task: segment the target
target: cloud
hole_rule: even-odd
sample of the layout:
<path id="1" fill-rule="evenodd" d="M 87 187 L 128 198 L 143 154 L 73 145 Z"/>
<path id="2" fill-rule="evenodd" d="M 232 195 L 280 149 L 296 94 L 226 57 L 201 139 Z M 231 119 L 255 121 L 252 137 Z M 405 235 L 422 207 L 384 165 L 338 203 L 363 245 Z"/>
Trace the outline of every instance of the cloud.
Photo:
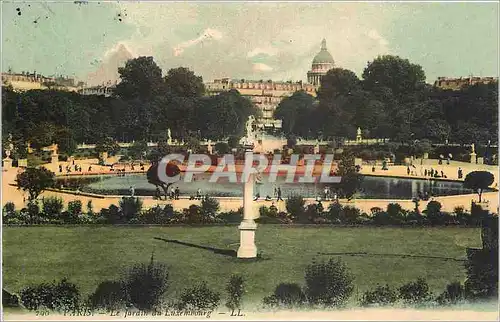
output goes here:
<path id="1" fill-rule="evenodd" d="M 278 49 L 271 47 L 256 47 L 258 48 L 254 48 L 252 51 L 248 52 L 247 57 L 250 58 L 260 55 L 275 56 L 278 54 Z"/>
<path id="2" fill-rule="evenodd" d="M 253 71 L 258 72 L 268 72 L 273 70 L 274 69 L 270 66 L 263 63 L 254 63 L 253 66 Z"/>
<path id="3" fill-rule="evenodd" d="M 388 41 L 378 33 L 378 31 L 374 29 L 371 29 L 368 33 L 368 37 L 374 40 L 378 41 L 379 45 L 383 47 L 385 47 L 388 45 Z"/>
<path id="4" fill-rule="evenodd" d="M 96 71 L 88 74 L 86 78 L 87 84 L 91 86 L 95 85 L 99 85 L 109 83 L 113 83 L 119 80 L 118 68 L 124 66 L 128 60 L 137 57 L 126 44 L 122 43 L 118 43 L 117 45 L 105 52 L 103 61 L 98 62 L 98 67 Z"/>
<path id="5" fill-rule="evenodd" d="M 173 48 L 174 52 L 174 56 L 179 56 L 183 53 L 185 49 L 193 46 L 197 44 L 206 40 L 212 40 L 210 39 L 218 40 L 222 39 L 223 36 L 221 32 L 215 29 L 208 28 L 204 30 L 204 31 L 199 37 L 186 41 L 180 44 L 179 44 Z"/>

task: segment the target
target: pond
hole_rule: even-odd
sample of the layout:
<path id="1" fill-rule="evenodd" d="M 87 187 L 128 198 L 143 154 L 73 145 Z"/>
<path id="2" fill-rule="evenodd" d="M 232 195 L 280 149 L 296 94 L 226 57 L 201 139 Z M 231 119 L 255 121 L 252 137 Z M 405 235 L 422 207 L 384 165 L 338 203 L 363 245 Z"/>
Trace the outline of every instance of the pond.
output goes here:
<path id="1" fill-rule="evenodd" d="M 473 193 L 472 189 L 464 189 L 461 182 L 441 181 L 426 179 L 408 179 L 388 177 L 364 176 L 358 198 L 367 199 L 410 199 L 418 195 L 418 192 L 428 192 L 435 196 L 455 195 Z M 145 174 L 128 174 L 124 176 L 110 175 L 98 176 L 99 180 L 84 185 L 81 191 L 112 195 L 128 195 L 130 186 L 134 187 L 136 195 L 155 195 L 155 186 L 148 183 Z M 201 189 L 203 195 L 207 195 L 219 197 L 241 197 L 243 193 L 243 185 L 220 180 L 216 183 L 209 183 L 210 174 L 200 174 L 195 176 L 195 181 L 189 182 L 180 181 L 173 186 L 178 187 L 182 196 L 194 196 L 197 190 Z M 285 183 L 285 177 L 278 177 L 276 181 L 270 184 L 264 174 L 261 184 L 255 184 L 254 193 L 259 192 L 261 197 L 268 195 L 272 197 L 275 188 L 280 187 L 282 191 L 282 196 L 300 195 L 306 198 L 312 198 L 322 195 L 325 185 L 320 183 Z"/>

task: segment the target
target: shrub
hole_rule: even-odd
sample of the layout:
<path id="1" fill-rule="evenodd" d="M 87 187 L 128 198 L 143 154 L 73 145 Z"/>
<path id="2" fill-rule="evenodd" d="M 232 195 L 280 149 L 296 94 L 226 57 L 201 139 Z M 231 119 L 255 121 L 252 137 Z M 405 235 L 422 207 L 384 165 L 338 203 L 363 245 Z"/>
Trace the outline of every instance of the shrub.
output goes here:
<path id="1" fill-rule="evenodd" d="M 192 224 L 196 224 L 203 223 L 205 219 L 202 213 L 202 210 L 200 206 L 196 205 L 192 205 L 188 208 L 183 209 L 183 213 L 186 221 L 186 223 Z"/>
<path id="2" fill-rule="evenodd" d="M 94 215 L 85 214 L 81 214 L 77 217 L 76 221 L 78 224 L 82 224 L 86 225 L 89 224 L 93 224 L 97 222 L 97 217 Z"/>
<path id="3" fill-rule="evenodd" d="M 219 213 L 218 218 L 227 223 L 238 223 L 242 221 L 243 208 L 241 208 L 237 211 L 231 211 Z"/>
<path id="4" fill-rule="evenodd" d="M 438 303 L 442 304 L 454 304 L 458 302 L 463 300 L 465 297 L 465 290 L 463 286 L 460 282 L 455 282 L 451 283 L 446 286 L 446 290 L 436 299 Z"/>
<path id="5" fill-rule="evenodd" d="M 315 222 L 316 218 L 317 218 L 321 217 L 322 213 L 321 209 L 319 209 L 318 205 L 314 204 L 310 204 L 306 206 L 306 210 L 305 210 L 308 222 Z"/>
<path id="6" fill-rule="evenodd" d="M 404 212 L 401 206 L 397 203 L 389 203 L 387 206 L 387 214 L 392 225 L 393 224 L 400 224 L 404 222 Z"/>
<path id="7" fill-rule="evenodd" d="M 480 226 L 482 221 L 486 218 L 487 218 L 489 213 L 488 210 L 484 210 L 481 206 L 473 202 L 471 205 L 471 224 L 475 226 Z"/>
<path id="8" fill-rule="evenodd" d="M 342 209 L 341 216 L 341 222 L 347 224 L 355 224 L 360 222 L 360 211 L 358 208 L 346 206 Z"/>
<path id="9" fill-rule="evenodd" d="M 168 285 L 169 274 L 166 266 L 160 263 L 154 262 L 153 255 L 149 264 L 137 264 L 131 268 L 124 280 L 124 285 L 130 302 L 137 308 L 141 310 L 150 310 L 159 305 L 162 297 L 168 288 L 169 284 Z"/>
<path id="10" fill-rule="evenodd" d="M 469 225 L 471 222 L 471 215 L 466 212 L 463 206 L 459 206 L 454 208 L 454 213 L 457 220 L 459 224 L 464 225 Z"/>
<path id="11" fill-rule="evenodd" d="M 6 213 L 14 213 L 15 211 L 15 204 L 12 202 L 7 202 L 4 206 L 3 210 L 5 214 Z"/>
<path id="12" fill-rule="evenodd" d="M 42 206 L 43 212 L 47 218 L 52 218 L 54 219 L 59 218 L 64 207 L 63 201 L 62 198 L 56 197 L 47 197 L 42 199 Z"/>
<path id="13" fill-rule="evenodd" d="M 16 218 L 16 215 L 15 206 L 13 202 L 8 202 L 4 205 L 3 210 L 3 222 L 7 224 L 12 223 L 10 222 Z"/>
<path id="14" fill-rule="evenodd" d="M 272 306 L 277 306 L 294 307 L 302 305 L 306 303 L 306 297 L 304 293 L 299 285 L 294 283 L 282 283 L 277 285 L 275 289 L 274 294 L 268 297 L 265 297 L 263 301 L 265 305 Z"/>
<path id="15" fill-rule="evenodd" d="M 340 223 L 341 221 L 342 214 L 343 208 L 339 203 L 334 203 L 331 203 L 328 209 L 327 216 L 328 219 L 333 223 Z"/>
<path id="16" fill-rule="evenodd" d="M 367 291 L 363 294 L 361 302 L 361 306 L 367 306 L 378 305 L 382 306 L 392 304 L 396 302 L 398 298 L 396 291 L 389 287 L 389 285 L 382 286 L 378 285 L 373 291 Z"/>
<path id="17" fill-rule="evenodd" d="M 429 291 L 429 287 L 426 281 L 422 278 L 418 278 L 416 281 L 410 282 L 404 285 L 399 288 L 399 295 L 401 299 L 410 304 L 420 304 L 429 300 L 431 295 Z"/>
<path id="18" fill-rule="evenodd" d="M 99 284 L 94 293 L 89 296 L 89 303 L 92 308 L 97 309 L 101 309 L 101 308 L 109 310 L 117 309 L 124 306 L 126 303 L 126 293 L 124 285 L 120 282 L 112 281 L 104 281 Z"/>
<path id="19" fill-rule="evenodd" d="M 437 201 L 431 201 L 427 204 L 427 208 L 424 212 L 430 224 L 434 226 L 435 225 L 440 225 L 444 224 L 445 220 L 445 216 L 441 213 L 441 204 Z"/>
<path id="20" fill-rule="evenodd" d="M 201 206 L 201 210 L 204 217 L 204 221 L 209 222 L 213 222 L 220 208 L 219 201 L 216 199 L 211 197 L 207 197 L 202 199 Z"/>
<path id="21" fill-rule="evenodd" d="M 465 264 L 467 271 L 467 279 L 465 282 L 465 288 L 466 296 L 471 299 L 489 299 L 498 297 L 498 246 L 490 249 L 486 248 L 476 250 L 474 249 L 468 249 L 467 254 L 467 260 Z"/>
<path id="22" fill-rule="evenodd" d="M 42 218 L 40 216 L 40 208 L 37 202 L 33 202 L 29 201 L 25 217 L 27 219 L 27 223 L 32 224 L 38 224 L 43 222 Z"/>
<path id="23" fill-rule="evenodd" d="M 245 292 L 244 283 L 243 277 L 239 275 L 232 275 L 227 285 L 226 289 L 228 296 L 227 300 L 226 305 L 230 310 L 237 310 L 242 308 L 242 297 Z"/>
<path id="24" fill-rule="evenodd" d="M 68 203 L 68 208 L 67 206 L 68 212 L 67 210 L 68 216 L 69 216 L 68 221 L 72 223 L 76 223 L 78 221 L 78 217 L 82 214 L 82 202 L 79 200 L 73 200 Z"/>
<path id="25" fill-rule="evenodd" d="M 9 293 L 4 289 L 2 289 L 2 303 L 3 307 L 18 307 L 19 305 L 19 299 L 17 295 Z"/>
<path id="26" fill-rule="evenodd" d="M 70 311 L 74 310 L 78 307 L 79 297 L 79 291 L 76 285 L 69 282 L 64 278 L 58 283 L 54 282 L 50 284 L 49 283 L 45 283 L 25 288 L 21 292 L 21 301 L 26 308 L 30 310 L 37 310 L 40 308 L 44 307 L 50 310 L 61 311 Z"/>
<path id="27" fill-rule="evenodd" d="M 306 287 L 305 292 L 308 299 L 311 304 L 317 304 L 327 306 L 341 306 L 346 303 L 353 291 L 353 278 L 344 264 L 340 259 L 337 260 L 331 259 L 327 262 L 313 263 L 307 266 L 305 275 Z"/>
<path id="28" fill-rule="evenodd" d="M 216 292 L 211 290 L 207 287 L 206 282 L 202 282 L 194 287 L 186 288 L 181 295 L 177 307 L 180 310 L 215 310 L 218 306 L 220 302 L 220 295 Z"/>
<path id="29" fill-rule="evenodd" d="M 131 220 L 133 218 L 138 216 L 142 208 L 143 203 L 142 202 L 139 198 L 135 197 L 123 197 L 120 201 L 119 203 L 121 211 L 125 221 L 127 222 Z"/>
<path id="30" fill-rule="evenodd" d="M 140 218 L 140 222 L 146 224 L 166 224 L 169 220 L 166 218 L 164 209 L 163 209 L 158 205 L 149 209 L 148 209 L 141 214 Z M 166 205 L 165 209 L 170 206 L 171 207 L 170 205 Z"/>
<path id="31" fill-rule="evenodd" d="M 305 204 L 305 200 L 300 196 L 292 196 L 286 200 L 286 209 L 288 213 L 289 213 L 293 220 L 297 220 L 299 222 L 307 222 L 308 220 L 307 215 L 304 208 Z"/>

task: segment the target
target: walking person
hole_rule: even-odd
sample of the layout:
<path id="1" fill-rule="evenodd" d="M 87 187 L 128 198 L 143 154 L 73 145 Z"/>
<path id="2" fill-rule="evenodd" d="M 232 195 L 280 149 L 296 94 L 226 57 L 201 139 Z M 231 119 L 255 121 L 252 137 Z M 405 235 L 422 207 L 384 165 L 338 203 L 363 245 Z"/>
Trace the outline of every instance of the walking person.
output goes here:
<path id="1" fill-rule="evenodd" d="M 129 189 L 131 197 L 134 197 L 135 193 L 135 188 L 132 186 L 131 185 Z"/>
<path id="2" fill-rule="evenodd" d="M 277 201 L 283 201 L 282 196 L 281 188 L 279 187 L 278 186 L 277 193 Z"/>
<path id="3" fill-rule="evenodd" d="M 176 187 L 175 190 L 175 200 L 179 200 L 180 192 L 179 187 Z"/>

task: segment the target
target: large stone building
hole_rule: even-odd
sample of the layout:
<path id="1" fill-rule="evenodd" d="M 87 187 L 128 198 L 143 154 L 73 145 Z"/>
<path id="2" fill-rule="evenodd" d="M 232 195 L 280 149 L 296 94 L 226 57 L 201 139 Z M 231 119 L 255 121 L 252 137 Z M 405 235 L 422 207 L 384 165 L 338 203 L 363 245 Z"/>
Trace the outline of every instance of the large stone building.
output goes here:
<path id="1" fill-rule="evenodd" d="M 39 89 L 39 90 L 52 89 L 67 91 L 77 91 L 83 87 L 84 83 L 82 82 L 76 82 L 73 78 L 63 77 L 47 77 L 36 73 L 36 71 L 32 73 L 27 72 L 15 73 L 10 71 L 6 73 L 2 73 L 2 86 L 12 86 L 14 91 L 20 92 Z"/>
<path id="2" fill-rule="evenodd" d="M 274 120 L 273 115 L 276 108 L 283 98 L 291 96 L 296 91 L 302 90 L 314 96 L 316 95 L 316 87 L 310 84 L 305 84 L 301 81 L 297 82 L 276 82 L 269 80 L 268 81 L 258 80 L 260 81 L 240 79 L 242 80 L 234 80 L 227 78 L 215 80 L 205 84 L 208 95 L 216 95 L 221 92 L 233 89 L 237 90 L 241 95 L 250 99 L 261 112 L 262 116 L 259 120 L 259 127 L 270 128 L 281 128 L 281 120 Z"/>
<path id="3" fill-rule="evenodd" d="M 321 45 L 321 49 L 319 53 L 315 56 L 312 62 L 312 68 L 307 74 L 308 83 L 312 84 L 316 86 L 320 86 L 322 77 L 331 69 L 334 68 L 334 61 L 332 55 L 328 51 L 326 45 L 326 41 L 327 40 L 323 39 Z"/>
<path id="4" fill-rule="evenodd" d="M 334 62 L 332 57 L 326 48 L 326 40 L 323 39 L 320 52 L 314 58 L 312 62 L 312 69 L 307 73 L 308 83 L 304 83 L 301 81 L 294 82 L 290 81 L 286 82 L 269 80 L 265 81 L 261 80 L 236 80 L 228 78 L 218 79 L 205 84 L 208 95 L 216 95 L 221 92 L 236 89 L 242 95 L 254 102 L 261 112 L 262 116 L 258 121 L 258 126 L 262 128 L 281 128 L 281 120 L 274 120 L 273 115 L 276 108 L 283 98 L 291 96 L 296 91 L 302 90 L 316 97 L 316 92 L 319 87 L 321 79 L 326 73 L 330 69 L 334 67 Z"/>
<path id="5" fill-rule="evenodd" d="M 443 89 L 459 90 L 464 87 L 474 85 L 479 83 L 486 84 L 494 82 L 498 82 L 498 77 L 479 77 L 469 76 L 471 77 L 450 78 L 444 77 L 440 77 L 435 81 L 434 86 Z"/>

